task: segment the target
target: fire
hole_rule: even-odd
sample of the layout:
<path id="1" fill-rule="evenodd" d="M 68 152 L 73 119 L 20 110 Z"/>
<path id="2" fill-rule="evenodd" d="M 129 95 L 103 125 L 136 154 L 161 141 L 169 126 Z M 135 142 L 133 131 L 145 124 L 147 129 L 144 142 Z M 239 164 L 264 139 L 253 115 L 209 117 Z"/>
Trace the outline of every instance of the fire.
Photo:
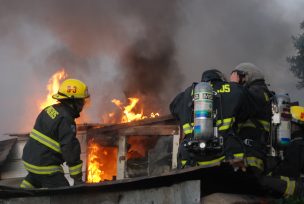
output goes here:
<path id="1" fill-rule="evenodd" d="M 44 109 L 46 107 L 55 103 L 56 103 L 55 99 L 52 98 L 52 95 L 56 93 L 58 91 L 61 80 L 65 79 L 67 76 L 66 72 L 62 69 L 53 74 L 51 78 L 49 79 L 47 87 L 48 93 L 46 100 L 40 104 L 40 109 Z"/>
<path id="2" fill-rule="evenodd" d="M 133 109 L 136 109 L 136 105 L 138 104 L 139 100 L 139 98 L 128 98 L 129 102 L 129 104 L 125 106 L 124 105 L 121 101 L 117 99 L 113 99 L 112 102 L 113 103 L 122 110 L 123 114 L 123 115 L 120 122 L 124 123 L 133 121 L 140 120 L 147 118 L 154 118 L 159 116 L 159 113 L 150 113 L 150 116 L 145 116 L 144 113 L 143 108 L 139 109 L 141 110 L 137 112 Z M 112 113 L 111 113 L 107 116 L 112 117 L 115 115 Z"/>
<path id="3" fill-rule="evenodd" d="M 147 150 L 147 143 L 149 141 L 145 138 L 141 136 L 130 136 L 128 139 L 128 144 L 130 144 L 130 148 L 128 150 L 127 155 L 127 159 L 133 158 L 133 159 L 137 158 L 141 158 L 146 156 Z"/>
<path id="4" fill-rule="evenodd" d="M 117 174 L 117 151 L 118 151 L 117 147 L 105 147 L 101 146 L 98 144 L 92 139 L 93 140 L 90 140 L 88 144 L 87 163 L 87 182 L 90 183 L 96 183 L 107 180 L 113 180 L 113 179 Z"/>
<path id="5" fill-rule="evenodd" d="M 96 183 L 101 182 L 107 180 L 112 180 L 117 174 L 117 161 L 118 147 L 105 147 L 100 145 L 96 142 L 94 140 L 90 140 L 88 144 L 87 159 L 87 183 Z M 144 115 L 143 107 L 140 109 L 139 98 L 128 98 L 129 103 L 126 105 L 116 98 L 111 101 L 121 110 L 119 117 L 117 116 L 115 112 L 110 112 L 103 116 L 103 120 L 111 123 L 115 123 L 120 122 L 125 123 L 133 121 L 140 120 L 147 118 L 154 118 L 159 116 L 159 113 L 150 113 L 148 116 Z M 154 144 L 153 141 L 147 140 L 140 136 L 129 136 L 128 139 L 128 143 L 130 146 L 126 155 L 128 159 L 133 158 L 142 158 L 146 156 L 148 147 L 152 144 Z"/>

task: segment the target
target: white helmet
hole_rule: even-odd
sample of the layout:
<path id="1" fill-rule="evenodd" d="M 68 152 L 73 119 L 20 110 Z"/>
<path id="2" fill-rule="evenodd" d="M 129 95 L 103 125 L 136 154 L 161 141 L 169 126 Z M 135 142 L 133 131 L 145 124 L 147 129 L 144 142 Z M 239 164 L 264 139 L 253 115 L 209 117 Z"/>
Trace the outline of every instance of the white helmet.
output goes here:
<path id="1" fill-rule="evenodd" d="M 247 85 L 256 80 L 260 80 L 258 79 L 264 80 L 264 76 L 262 73 L 261 69 L 259 68 L 255 65 L 251 63 L 245 62 L 247 63 L 242 63 L 236 66 L 234 70 L 231 72 L 237 72 L 239 76 L 243 77 L 244 84 Z"/>

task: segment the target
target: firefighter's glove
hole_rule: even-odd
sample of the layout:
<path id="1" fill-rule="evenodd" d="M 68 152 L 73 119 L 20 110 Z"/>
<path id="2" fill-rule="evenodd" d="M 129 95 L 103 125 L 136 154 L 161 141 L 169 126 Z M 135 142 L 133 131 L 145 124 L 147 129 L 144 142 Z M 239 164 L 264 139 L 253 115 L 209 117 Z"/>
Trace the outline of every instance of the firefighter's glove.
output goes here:
<path id="1" fill-rule="evenodd" d="M 82 181 L 82 174 L 81 173 L 76 175 L 71 176 L 74 180 L 74 186 L 84 184 L 84 181 Z"/>
<path id="2" fill-rule="evenodd" d="M 246 172 L 246 166 L 247 166 L 244 160 L 245 159 L 234 158 L 233 159 L 229 159 L 228 161 L 229 163 L 233 168 L 235 172 L 239 170 L 239 169 L 244 172 Z"/>

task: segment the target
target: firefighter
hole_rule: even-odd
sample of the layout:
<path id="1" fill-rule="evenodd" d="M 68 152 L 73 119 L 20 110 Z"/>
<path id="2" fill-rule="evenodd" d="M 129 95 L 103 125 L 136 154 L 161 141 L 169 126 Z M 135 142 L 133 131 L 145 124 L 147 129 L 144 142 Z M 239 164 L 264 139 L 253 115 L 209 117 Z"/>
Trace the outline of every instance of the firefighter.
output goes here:
<path id="1" fill-rule="evenodd" d="M 230 77 L 230 81 L 235 82 L 239 84 L 244 86 L 248 91 L 252 99 L 255 104 L 255 113 L 246 121 L 238 125 L 238 135 L 243 141 L 245 145 L 246 152 L 247 164 L 250 170 L 258 174 L 263 173 L 265 164 L 265 160 L 267 155 L 267 144 L 269 143 L 270 131 L 270 125 L 272 113 L 271 106 L 271 98 L 274 93 L 270 92 L 267 86 L 263 75 L 259 68 L 255 65 L 251 63 L 241 63 L 233 70 Z"/>
<path id="2" fill-rule="evenodd" d="M 291 122 L 291 140 L 284 152 L 284 159 L 278 163 L 278 164 L 267 176 L 263 178 L 262 183 L 264 188 L 268 190 L 275 195 L 280 196 L 286 197 L 295 196 L 303 196 L 303 187 L 300 175 L 304 173 L 304 117 L 304 107 L 298 106 L 291 106 L 292 121 Z"/>
<path id="3" fill-rule="evenodd" d="M 76 136 L 76 127 L 75 118 L 79 117 L 82 110 L 89 95 L 86 84 L 79 80 L 75 79 L 66 79 L 60 86 L 57 94 L 55 94 L 51 97 L 58 100 L 58 104 L 52 105 L 45 108 L 37 117 L 34 127 L 31 132 L 28 140 L 24 148 L 22 157 L 25 168 L 28 172 L 27 176 L 26 176 L 19 187 L 26 188 L 51 188 L 65 186 L 69 186 L 69 183 L 65 177 L 61 166 L 65 161 L 68 166 L 70 175 L 74 180 L 74 185 L 81 184 L 82 182 L 82 162 L 80 158 L 80 144 Z"/>
<path id="4" fill-rule="evenodd" d="M 214 119 L 214 123 L 218 130 L 220 136 L 223 137 L 223 148 L 211 152 L 203 155 L 197 154 L 191 151 L 187 145 L 193 138 L 193 91 L 196 84 L 195 82 L 183 92 L 179 93 L 170 104 L 170 111 L 174 117 L 178 120 L 183 129 L 184 137 L 179 148 L 179 168 L 184 168 L 188 166 L 198 166 L 211 167 L 220 165 L 224 161 L 229 161 L 234 167 L 244 169 L 245 167 L 244 162 L 244 157 L 243 144 L 235 134 L 235 131 L 239 122 L 247 120 L 250 114 L 251 110 L 253 111 L 243 87 L 235 83 L 226 82 L 224 75 L 219 70 L 214 69 L 203 72 L 201 81 L 210 83 L 217 94 L 213 103 L 214 111 L 218 113 Z"/>

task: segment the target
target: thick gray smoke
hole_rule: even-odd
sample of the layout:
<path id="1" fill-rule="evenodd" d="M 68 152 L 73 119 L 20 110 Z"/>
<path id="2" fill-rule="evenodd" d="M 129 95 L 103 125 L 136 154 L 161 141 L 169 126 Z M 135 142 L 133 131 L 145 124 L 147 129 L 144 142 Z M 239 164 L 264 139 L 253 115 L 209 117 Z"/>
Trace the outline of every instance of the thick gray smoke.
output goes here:
<path id="1" fill-rule="evenodd" d="M 192 3 L 186 3 L 180 12 L 185 14 L 185 24 L 180 29 L 176 39 L 178 52 L 177 57 L 179 67 L 187 68 L 186 81 L 199 80 L 203 70 L 210 68 L 217 68 L 229 74 L 235 66 L 242 62 L 251 62 L 257 65 L 263 70 L 267 80 L 271 84 L 271 88 L 277 92 L 288 92 L 293 100 L 299 100 L 304 106 L 303 94 L 303 90 L 297 90 L 295 87 L 297 80 L 288 69 L 288 65 L 286 61 L 286 57 L 294 54 L 295 50 L 292 44 L 291 35 L 297 35 L 299 31 L 299 25 L 304 19 L 304 14 L 302 10 L 304 7 L 304 1 L 300 0 L 293 0 L 289 1 L 275 0 L 265 1 L 253 0 L 245 1 L 239 0 L 219 1 L 206 0 L 202 1 L 192 1 Z"/>
<path id="2" fill-rule="evenodd" d="M 262 68 L 273 89 L 281 91 L 288 91 L 295 100 L 301 100 L 299 91 L 295 89 L 296 79 L 288 70 L 285 58 L 294 53 L 290 36 L 298 34 L 299 24 L 304 18 L 303 10 L 304 3 L 299 0 L 283 1 L 278 0 L 262 1 L 254 0 L 246 1 L 240 0 L 222 1 L 206 0 L 202 1 L 162 0 L 151 1 L 123 0 L 64 0 L 29 0 L 25 1 L 9 0 L 0 0 L 0 39 L 1 84 L 0 133 L 11 132 L 29 131 L 39 111 L 38 105 L 47 93 L 45 88 L 48 80 L 54 72 L 64 67 L 70 77 L 76 77 L 88 83 L 91 93 L 91 105 L 87 110 L 87 122 L 100 122 L 103 115 L 117 108 L 110 101 L 115 98 L 125 101 L 127 97 L 138 96 L 142 97 L 145 108 L 149 107 L 153 111 L 168 113 L 168 104 L 175 94 L 193 81 L 198 81 L 203 70 L 215 67 L 222 70 L 227 74 L 240 62 L 249 61 Z"/>

